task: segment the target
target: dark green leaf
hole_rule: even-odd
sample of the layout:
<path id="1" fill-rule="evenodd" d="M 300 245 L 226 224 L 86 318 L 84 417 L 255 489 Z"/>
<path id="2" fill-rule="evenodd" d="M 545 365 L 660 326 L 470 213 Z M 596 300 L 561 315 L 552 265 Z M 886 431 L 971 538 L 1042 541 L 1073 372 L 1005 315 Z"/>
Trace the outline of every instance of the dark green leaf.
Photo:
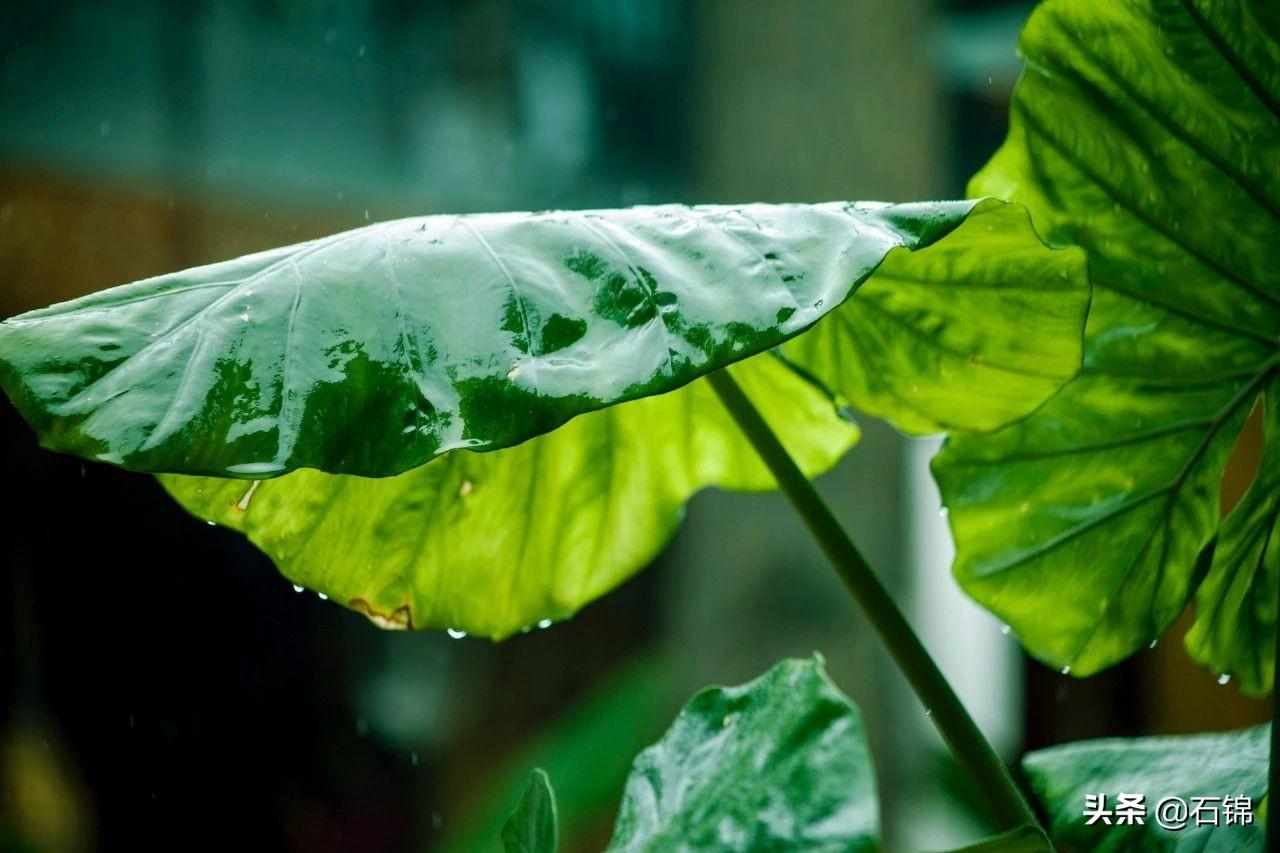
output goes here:
<path id="1" fill-rule="evenodd" d="M 956 576 L 971 595 L 1011 625 L 1032 655 L 1082 676 L 1113 663 L 1160 637 L 1200 588 L 1193 652 L 1218 672 L 1237 675 L 1249 693 L 1269 690 L 1276 607 L 1277 551 L 1265 542 L 1276 508 L 1264 477 L 1219 540 L 1219 479 L 1242 424 L 1261 394 L 1273 398 L 1280 333 L 1280 266 L 1274 263 L 1280 232 L 1280 118 L 1275 106 L 1280 88 L 1280 30 L 1274 5 L 1240 2 L 1050 0 L 1033 13 L 1019 44 L 1028 64 L 1014 98 L 1009 138 L 970 188 L 1024 203 L 1050 243 L 1075 243 L 1087 249 L 1094 291 L 1081 376 L 1032 416 L 990 436 L 952 438 L 934 465 L 957 543 Z"/>
<path id="2" fill-rule="evenodd" d="M 783 661 L 760 678 L 737 688 L 710 688 L 693 697 L 661 740 L 638 756 L 626 787 L 610 851 L 722 850 L 757 851 L 788 849 L 854 851 L 877 849 L 878 819 L 874 773 L 857 710 L 824 674 L 820 659 Z"/>
<path id="3" fill-rule="evenodd" d="M 441 853 L 490 853 L 500 829 L 526 785 L 528 766 L 542 767 L 556 781 L 555 792 L 560 837 L 569 849 L 580 849 L 575 842 L 594 836 L 615 814 L 633 758 L 662 733 L 681 703 L 676 694 L 678 677 L 666 651 L 656 654 L 651 650 L 638 658 L 623 661 L 600 681 L 572 699 L 566 709 L 539 728 L 501 760 L 477 769 L 467 810 L 445 822 L 437 845 Z"/>
<path id="4" fill-rule="evenodd" d="M 1088 741 L 1028 754 L 1023 763 L 1034 793 L 1049 818 L 1051 838 L 1061 851 L 1098 851 L 1102 853 L 1129 851 L 1230 851 L 1261 850 L 1263 845 L 1263 820 L 1260 812 L 1267 787 L 1269 737 L 1266 725 L 1251 729 L 1219 734 Z M 1145 796 L 1144 824 L 1118 824 L 1114 810 L 1120 793 Z M 1184 829 L 1165 829 L 1158 819 L 1159 804 L 1167 798 L 1177 798 L 1187 805 L 1181 817 L 1189 819 Z M 1086 796 L 1105 795 L 1108 816 L 1086 826 Z M 1200 804 L 1202 822 L 1217 814 L 1218 825 L 1198 825 L 1190 812 L 1197 797 L 1209 799 Z M 1236 805 L 1236 798 L 1249 798 L 1252 807 L 1247 812 Z M 1229 807 L 1224 799 L 1233 798 Z"/>
<path id="5" fill-rule="evenodd" d="M 547 774 L 541 768 L 535 768 L 518 805 L 502 828 L 501 839 L 506 853 L 555 853 L 558 841 L 558 821 L 555 795 Z"/>
<path id="6" fill-rule="evenodd" d="M 919 205 L 751 205 L 740 207 L 659 207 L 609 211 L 426 217 L 396 221 L 144 281 L 23 315 L 0 324 L 0 381 L 47 447 L 140 470 L 262 479 L 302 468 L 368 476 L 389 476 L 410 470 L 452 449 L 495 450 L 550 431 L 579 414 L 680 387 L 696 377 L 781 343 L 844 302 L 892 249 L 927 247 L 960 224 L 976 203 L 945 202 Z"/>

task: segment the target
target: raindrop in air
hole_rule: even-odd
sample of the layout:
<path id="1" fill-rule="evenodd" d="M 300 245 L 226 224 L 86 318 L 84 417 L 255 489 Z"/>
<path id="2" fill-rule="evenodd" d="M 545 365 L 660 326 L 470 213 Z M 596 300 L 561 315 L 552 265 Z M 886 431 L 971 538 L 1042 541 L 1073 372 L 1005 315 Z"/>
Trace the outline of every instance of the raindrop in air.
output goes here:
<path id="1" fill-rule="evenodd" d="M 447 628 L 447 633 L 451 638 L 456 639 L 464 638 L 468 635 L 466 631 L 451 628 Z"/>

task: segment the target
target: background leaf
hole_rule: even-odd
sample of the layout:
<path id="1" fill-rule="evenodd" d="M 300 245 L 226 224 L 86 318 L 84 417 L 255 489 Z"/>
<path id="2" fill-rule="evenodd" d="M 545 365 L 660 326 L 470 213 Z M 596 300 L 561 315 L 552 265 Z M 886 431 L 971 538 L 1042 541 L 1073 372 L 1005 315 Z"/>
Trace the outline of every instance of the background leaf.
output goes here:
<path id="1" fill-rule="evenodd" d="M 543 767 L 554 780 L 560 837 L 567 848 L 575 850 L 590 842 L 599 847 L 608 836 L 634 756 L 660 736 L 686 697 L 678 695 L 676 670 L 665 652 L 628 659 L 580 696 L 573 699 L 567 711 L 554 717 L 510 754 L 482 769 L 472 810 L 450 816 L 441 830 L 446 834 L 439 846 L 444 853 L 490 853 L 505 821 L 522 796 L 529 766 Z"/>
<path id="2" fill-rule="evenodd" d="M 1051 243 L 1075 243 L 1087 249 L 1094 292 L 1086 333 L 1085 361 L 1079 377 L 1033 416 L 991 436 L 953 438 L 934 464 L 957 544 L 956 575 L 968 593 L 1011 625 L 1032 655 L 1082 676 L 1114 663 L 1162 635 L 1204 579 L 1218 527 L 1220 476 L 1245 417 L 1275 378 L 1280 320 L 1280 268 L 1272 262 L 1280 233 L 1280 131 L 1277 17 L 1265 4 L 1159 1 L 1122 3 L 1052 0 L 1036 9 L 1019 42 L 1027 64 L 1014 98 L 1009 138 L 970 189 L 1022 202 Z M 1252 598 L 1274 587 L 1275 554 L 1263 547 L 1265 561 L 1244 559 L 1226 540 L 1198 602 L 1197 653 L 1218 672 L 1237 672 L 1249 693 L 1269 690 L 1275 603 Z M 1235 597 L 1219 612 L 1248 614 L 1248 629 L 1210 637 L 1219 594 Z"/>
<path id="3" fill-rule="evenodd" d="M 661 740 L 638 756 L 626 787 L 610 850 L 642 851 L 716 849 L 751 850 L 789 849 L 854 851 L 877 849 L 878 819 L 874 773 L 857 710 L 823 672 L 820 658 L 783 661 L 761 677 L 740 687 L 707 689 L 691 699 Z"/>
<path id="4" fill-rule="evenodd" d="M 632 208 L 627 210 L 425 217 L 400 220 L 136 283 L 22 315 L 0 324 L 0 382 L 47 447 L 140 470 L 260 479 L 307 467 L 334 473 L 385 476 L 406 472 L 452 449 L 493 450 L 551 431 L 574 416 L 682 386 L 698 376 L 774 346 L 805 329 L 845 300 L 894 247 L 921 248 L 944 236 L 967 216 L 975 202 L 941 202 L 917 205 L 844 204 Z"/>
<path id="5" fill-rule="evenodd" d="M 1266 726 L 1226 733 L 1189 736 L 1099 740 L 1072 744 L 1031 753 L 1023 761 L 1034 794 L 1049 817 L 1052 839 L 1061 851 L 1226 851 L 1262 849 L 1264 826 L 1260 811 L 1267 792 L 1267 773 L 1270 738 Z M 1179 797 L 1191 807 L 1193 797 L 1229 797 L 1252 798 L 1252 821 L 1227 825 L 1219 802 L 1211 805 L 1219 809 L 1219 824 L 1172 830 L 1161 827 L 1155 818 L 1157 804 L 1166 797 Z M 1107 794 L 1107 809 L 1114 809 L 1117 793 L 1144 794 L 1147 814 L 1144 825 L 1105 825 L 1100 821 L 1086 827 L 1085 795 Z"/>
<path id="6" fill-rule="evenodd" d="M 547 775 L 541 768 L 535 768 L 516 808 L 502 828 L 501 837 L 505 853 L 555 853 L 558 842 L 558 822 L 555 794 Z"/>

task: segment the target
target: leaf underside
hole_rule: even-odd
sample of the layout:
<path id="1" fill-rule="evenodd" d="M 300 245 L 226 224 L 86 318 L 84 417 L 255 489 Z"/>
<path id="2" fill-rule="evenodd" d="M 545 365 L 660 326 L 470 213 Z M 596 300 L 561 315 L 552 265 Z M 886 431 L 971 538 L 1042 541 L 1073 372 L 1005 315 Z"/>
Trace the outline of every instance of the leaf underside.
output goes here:
<path id="1" fill-rule="evenodd" d="M 1270 539 L 1277 517 L 1275 484 L 1280 471 L 1274 424 L 1280 327 L 1280 266 L 1274 263 L 1280 232 L 1280 24 L 1274 4 L 1180 0 L 1050 0 L 1034 12 L 1019 41 L 1027 65 L 1014 97 L 1009 138 L 970 189 L 1023 203 L 1050 243 L 1073 243 L 1087 249 L 1094 291 L 1080 376 L 1034 415 L 994 434 L 951 438 L 934 465 L 957 544 L 956 576 L 968 593 L 1011 626 L 1032 655 L 1082 676 L 1117 662 L 1161 636 L 1195 594 L 1198 616 L 1186 643 L 1195 658 L 1254 694 L 1271 690 L 1279 551 Z M 1218 484 L 1240 428 L 1260 397 L 1266 399 L 1268 445 L 1259 479 L 1221 527 Z"/>
<path id="2" fill-rule="evenodd" d="M 164 471 L 163 484 L 194 515 L 243 531 L 292 579 L 393 628 L 450 627 L 498 639 L 547 619 L 563 619 L 649 562 L 675 530 L 687 499 L 700 488 L 767 489 L 773 481 L 698 375 L 728 365 L 810 476 L 830 468 L 857 438 L 856 428 L 837 413 L 837 397 L 912 429 L 983 428 L 1024 415 L 1054 393 L 1078 369 L 1087 287 L 1081 253 L 1046 249 L 1020 208 L 991 200 L 907 205 L 791 205 L 434 217 L 394 222 L 107 291 L 0 323 L 0 380 L 47 446 L 144 470 Z M 810 328 L 793 346 L 764 352 Z M 1021 329 L 1040 326 L 1033 347 Z"/>
<path id="3" fill-rule="evenodd" d="M 625 790 L 609 851 L 754 850 L 877 851 L 879 824 L 874 771 L 858 711 L 826 676 L 820 659 L 784 661 L 753 682 L 737 687 L 704 689 L 687 704 L 663 738 L 637 757 Z"/>
<path id="4" fill-rule="evenodd" d="M 1132 851 L 1234 851 L 1263 849 L 1264 822 L 1261 812 L 1267 792 L 1269 734 L 1266 725 L 1240 731 L 1189 736 L 1116 739 L 1081 742 L 1031 753 L 1023 761 L 1032 791 L 1049 819 L 1050 835 L 1060 850 L 1117 853 Z M 1192 808 L 1196 798 L 1217 798 L 1203 804 L 1202 826 L 1193 819 L 1184 829 L 1166 829 L 1157 822 L 1157 804 L 1169 797 L 1179 798 Z M 1114 813 L 1119 793 L 1144 795 L 1145 823 L 1117 825 Z M 1086 826 L 1086 796 L 1106 794 L 1105 810 L 1113 812 L 1110 825 L 1100 819 Z M 1222 798 L 1248 798 L 1251 802 L 1248 823 L 1237 806 L 1230 807 L 1237 817 L 1228 825 Z M 1218 825 L 1207 824 L 1210 814 L 1218 813 Z"/>

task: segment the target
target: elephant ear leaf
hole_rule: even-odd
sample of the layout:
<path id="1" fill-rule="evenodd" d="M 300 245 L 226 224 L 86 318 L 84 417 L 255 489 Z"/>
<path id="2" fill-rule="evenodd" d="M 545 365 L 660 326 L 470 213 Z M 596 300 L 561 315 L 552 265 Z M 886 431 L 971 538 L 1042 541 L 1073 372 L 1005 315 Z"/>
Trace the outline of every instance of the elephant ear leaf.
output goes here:
<path id="1" fill-rule="evenodd" d="M 558 845 L 558 821 L 555 795 L 549 778 L 545 771 L 537 767 L 533 772 L 516 808 L 502 827 L 501 838 L 505 853 L 555 853 Z"/>
<path id="2" fill-rule="evenodd" d="M 12 318 L 0 325 L 0 381 L 47 447 L 144 471 L 261 479 L 303 468 L 373 477 L 400 475 L 452 450 L 494 451 L 551 431 L 578 415 L 681 387 L 699 376 L 780 344 L 843 303 L 895 247 L 920 248 L 937 241 L 966 219 L 974 202 L 923 205 L 764 205 L 426 217 L 383 223 L 292 246 L 139 282 Z"/>
<path id="3" fill-rule="evenodd" d="M 1280 239 L 1280 56 L 1280 17 L 1268 3 L 1155 0 L 1121 3 L 1051 0 L 1033 12 L 1019 43 L 1027 64 L 1014 96 L 1008 138 L 970 189 L 1023 203 L 1050 244 L 1075 243 L 1088 251 L 1093 294 L 1080 376 L 1032 416 L 992 434 L 951 438 L 934 464 L 957 544 L 956 575 L 968 593 L 1010 625 L 1031 653 L 1058 668 L 1084 676 L 1116 662 L 1161 636 L 1195 595 L 1197 615 L 1188 643 L 1195 658 L 1255 694 L 1271 690 L 1279 551 L 1271 536 L 1277 519 L 1275 485 L 1280 460 L 1274 423 L 1280 326 L 1280 267 L 1273 262 Z M 1261 399 L 1269 424 L 1262 472 L 1243 501 L 1220 526 L 1219 482 L 1242 426 Z"/>
<path id="4" fill-rule="evenodd" d="M 638 755 L 627 782 L 609 851 L 722 850 L 878 851 L 879 816 L 874 771 L 857 708 L 832 683 L 816 658 L 784 661 L 756 680 L 738 687 L 705 689 L 686 705 L 662 739 Z"/>
<path id="5" fill-rule="evenodd" d="M 1268 778 L 1269 734 L 1266 725 L 1250 729 L 1204 735 L 1087 741 L 1033 752 L 1024 759 L 1024 769 L 1033 793 L 1047 817 L 1051 838 L 1062 850 L 1143 851 L 1262 850 Z M 1122 793 L 1131 798 L 1123 805 L 1118 798 Z"/>
<path id="6" fill-rule="evenodd" d="M 316 590 L 390 628 L 447 627 L 496 638 L 571 614 L 647 564 L 673 533 L 688 497 L 701 488 L 766 489 L 773 482 L 700 375 L 730 368 L 810 476 L 829 468 L 857 438 L 856 428 L 836 412 L 840 395 L 888 415 L 936 412 L 939 393 L 970 395 L 972 419 L 1001 421 L 1031 411 L 1078 370 L 1088 289 L 1079 252 L 1048 250 L 1015 207 L 990 200 L 899 205 L 853 204 L 666 207 L 568 213 L 432 216 L 393 222 L 121 287 L 0 323 L 0 382 L 47 447 L 159 473 L 166 489 L 196 516 L 245 532 L 297 584 Z M 882 393 L 841 386 L 833 362 L 775 348 L 807 331 L 871 354 L 860 375 Z M 1044 353 L 1017 377 L 1003 367 L 1029 313 L 1041 314 Z M 863 288 L 878 301 L 876 311 L 822 333 L 830 315 L 852 311 Z M 989 325 L 966 331 L 952 301 Z M 986 251 L 992 271 L 973 281 L 974 260 Z M 943 347 L 966 356 L 939 361 Z"/>

